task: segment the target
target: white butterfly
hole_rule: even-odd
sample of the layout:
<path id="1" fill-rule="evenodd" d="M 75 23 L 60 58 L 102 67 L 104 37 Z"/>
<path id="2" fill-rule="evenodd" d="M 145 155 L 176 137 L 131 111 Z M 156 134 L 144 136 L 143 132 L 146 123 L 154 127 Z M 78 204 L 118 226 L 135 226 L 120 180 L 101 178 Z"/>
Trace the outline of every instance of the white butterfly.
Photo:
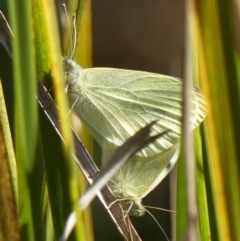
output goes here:
<path id="1" fill-rule="evenodd" d="M 115 176 L 109 184 L 116 198 L 120 200 L 124 210 L 133 215 L 139 216 L 143 214 L 145 210 L 141 203 L 141 199 L 159 184 L 172 168 L 178 158 L 181 129 L 182 107 L 182 81 L 178 78 L 147 72 L 109 68 L 93 68 L 83 69 L 77 64 L 69 58 L 65 58 L 64 61 L 66 80 L 66 88 L 70 103 L 76 113 L 87 126 L 94 137 L 102 148 L 103 156 L 103 160 L 107 160 L 116 148 L 121 145 L 131 136 L 147 124 L 155 120 L 159 121 L 154 126 L 154 130 L 153 135 L 164 131 L 170 128 L 171 131 L 144 149 L 129 160 Z M 205 98 L 198 88 L 192 86 L 191 119 L 191 128 L 193 129 L 199 125 L 205 118 L 207 111 L 207 106 Z"/>

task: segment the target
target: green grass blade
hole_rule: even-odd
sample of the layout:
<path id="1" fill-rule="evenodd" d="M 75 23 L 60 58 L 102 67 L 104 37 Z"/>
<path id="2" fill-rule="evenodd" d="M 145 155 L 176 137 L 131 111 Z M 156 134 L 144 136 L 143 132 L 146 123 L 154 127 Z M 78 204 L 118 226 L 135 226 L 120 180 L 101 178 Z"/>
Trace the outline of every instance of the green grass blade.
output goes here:
<path id="1" fill-rule="evenodd" d="M 11 24 L 14 33 L 13 46 L 14 72 L 15 121 L 15 134 L 16 156 L 18 164 L 19 189 L 19 222 L 21 233 L 21 238 L 25 240 L 35 240 L 34 231 L 34 224 L 33 219 L 31 197 L 27 178 L 29 173 L 33 170 L 37 139 L 37 104 L 35 99 L 36 93 L 36 80 L 35 61 L 33 39 L 34 38 L 32 26 L 33 26 L 31 11 L 31 3 L 25 0 L 20 2 L 12 0 L 14 1 L 9 1 L 9 5 Z"/>
<path id="2" fill-rule="evenodd" d="M 216 226 L 217 236 L 212 238 L 219 238 L 219 240 L 240 240 L 240 232 L 238 226 L 237 216 L 240 211 L 239 198 L 239 172 L 237 166 L 237 141 L 239 136 L 238 128 L 236 122 L 239 117 L 235 117 L 239 111 L 239 100 L 235 98 L 239 93 L 239 81 L 237 77 L 235 58 L 235 46 L 232 40 L 233 32 L 231 26 L 233 14 L 230 5 L 230 1 L 211 1 L 197 2 L 197 12 L 199 23 L 199 43 L 202 47 L 201 52 L 202 57 L 200 65 L 200 70 L 202 79 L 203 89 L 207 96 L 209 101 L 209 114 L 206 120 L 207 126 L 207 133 L 209 140 L 207 148 L 208 161 L 214 209 L 216 223 L 210 223 L 212 227 Z"/>
<path id="3" fill-rule="evenodd" d="M 20 236 L 18 227 L 17 210 L 17 176 L 16 163 L 10 131 L 7 115 L 1 83 L 0 84 L 0 110 L 1 108 L 0 117 L 0 170 L 1 174 L 0 183 L 0 198 L 1 208 L 0 223 L 1 221 L 0 238 L 2 240 L 10 240 L 15 241 L 19 240 Z"/>

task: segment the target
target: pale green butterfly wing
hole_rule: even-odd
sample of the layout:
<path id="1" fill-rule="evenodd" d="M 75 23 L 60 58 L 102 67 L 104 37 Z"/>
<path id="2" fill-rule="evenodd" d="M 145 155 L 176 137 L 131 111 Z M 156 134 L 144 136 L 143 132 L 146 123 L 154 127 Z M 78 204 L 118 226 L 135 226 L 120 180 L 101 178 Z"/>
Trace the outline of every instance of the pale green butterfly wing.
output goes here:
<path id="1" fill-rule="evenodd" d="M 121 202 L 123 208 L 126 212 L 132 204 L 133 205 L 130 210 L 130 214 L 136 216 L 140 216 L 144 214 L 145 210 L 144 206 L 141 203 L 141 199 L 144 197 L 159 184 L 166 175 L 170 172 L 177 160 L 179 153 L 179 143 L 166 150 L 163 152 L 150 156 L 145 157 L 140 155 L 135 155 L 128 160 L 109 183 L 110 186 L 116 198 Z M 103 159 L 114 150 L 113 144 L 105 140 L 103 147 L 104 152 Z"/>
<path id="2" fill-rule="evenodd" d="M 146 157 L 135 155 L 127 162 L 124 165 L 120 170 L 115 176 L 113 180 L 116 182 L 115 184 L 110 186 L 115 186 L 114 190 L 123 187 L 124 190 L 123 193 L 128 193 L 129 197 L 133 194 L 142 198 L 147 195 L 150 191 L 154 189 L 157 184 L 161 182 L 161 181 L 171 169 L 175 163 L 179 153 L 178 148 L 178 143 L 171 148 L 155 155 Z M 108 150 L 111 149 L 108 142 Z M 166 173 L 162 172 L 166 169 Z"/>
<path id="3" fill-rule="evenodd" d="M 67 75 L 67 86 L 70 103 L 74 105 L 74 110 L 86 124 L 97 141 L 102 146 L 105 139 L 115 146 L 119 146 L 138 130 L 155 119 L 159 121 L 154 127 L 156 132 L 152 134 L 160 133 L 168 129 L 172 130 L 168 134 L 161 138 L 153 144 L 143 150 L 139 155 L 147 156 L 156 154 L 166 150 L 178 143 L 181 132 L 182 96 L 182 83 L 179 79 L 163 75 L 139 71 L 105 68 L 98 68 L 82 69 L 71 60 L 65 60 L 65 67 Z M 206 103 L 204 98 L 199 89 L 192 87 L 192 114 L 191 123 L 193 128 L 200 124 L 206 114 Z"/>

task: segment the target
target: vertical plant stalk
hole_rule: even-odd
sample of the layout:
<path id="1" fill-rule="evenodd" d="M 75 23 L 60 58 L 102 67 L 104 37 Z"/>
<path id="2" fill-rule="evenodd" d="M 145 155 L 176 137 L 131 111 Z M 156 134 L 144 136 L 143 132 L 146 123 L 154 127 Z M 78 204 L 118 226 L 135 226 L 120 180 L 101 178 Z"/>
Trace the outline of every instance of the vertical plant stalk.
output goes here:
<path id="1" fill-rule="evenodd" d="M 196 241 L 198 240 L 197 213 L 196 185 L 196 174 L 194 146 L 193 132 L 191 130 L 191 93 L 193 74 L 193 58 L 192 54 L 193 48 L 193 36 L 192 29 L 193 9 L 194 5 L 192 0 L 187 0 L 185 4 L 185 11 L 186 15 L 185 24 L 185 49 L 186 53 L 185 58 L 185 76 L 183 84 L 183 132 L 184 152 L 185 166 L 186 170 L 187 210 L 187 217 L 188 221 L 186 233 L 186 240 Z"/>

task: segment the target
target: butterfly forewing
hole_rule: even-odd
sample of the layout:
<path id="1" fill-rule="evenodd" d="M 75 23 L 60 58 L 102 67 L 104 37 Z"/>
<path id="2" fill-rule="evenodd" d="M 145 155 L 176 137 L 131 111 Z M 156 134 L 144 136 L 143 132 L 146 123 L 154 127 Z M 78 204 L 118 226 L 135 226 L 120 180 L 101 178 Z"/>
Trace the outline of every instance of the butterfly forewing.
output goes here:
<path id="1" fill-rule="evenodd" d="M 182 101 L 182 81 L 176 78 L 152 73 L 139 71 L 135 71 L 105 68 L 82 69 L 78 81 L 79 88 L 78 90 L 79 100 L 75 106 L 75 109 L 78 114 L 86 123 L 101 146 L 104 139 L 106 139 L 116 147 L 121 145 L 131 136 L 142 127 L 154 120 L 159 120 L 155 126 L 153 134 L 160 133 L 168 129 L 172 130 L 153 144 L 146 148 L 141 152 L 143 156 L 153 155 L 170 148 L 174 145 L 179 142 L 181 131 Z M 200 124 L 206 114 L 206 102 L 200 90 L 193 86 L 192 91 L 192 117 L 191 121 L 193 129 Z"/>

